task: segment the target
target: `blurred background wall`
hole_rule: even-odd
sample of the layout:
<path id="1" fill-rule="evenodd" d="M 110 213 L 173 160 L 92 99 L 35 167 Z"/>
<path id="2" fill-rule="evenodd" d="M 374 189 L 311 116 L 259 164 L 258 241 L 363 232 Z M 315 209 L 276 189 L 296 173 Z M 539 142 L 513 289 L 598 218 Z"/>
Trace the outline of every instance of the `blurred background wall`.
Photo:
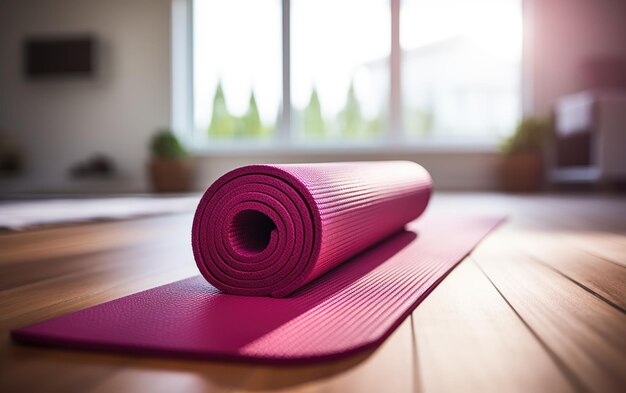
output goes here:
<path id="1" fill-rule="evenodd" d="M 170 0 L 0 0 L 0 131 L 11 136 L 23 151 L 27 162 L 24 174 L 18 179 L 4 180 L 0 185 L 7 190 L 44 191 L 146 191 L 147 180 L 144 172 L 147 155 L 146 143 L 155 128 L 170 124 Z M 98 39 L 97 76 L 90 80 L 62 81 L 31 81 L 23 75 L 21 53 L 23 40 L 29 36 L 77 32 L 93 34 Z M 106 153 L 116 161 L 120 175 L 108 181 L 73 181 L 67 176 L 68 167 L 98 152 Z"/>
<path id="2" fill-rule="evenodd" d="M 531 40 L 532 76 L 533 101 L 532 108 L 536 113 L 548 113 L 558 98 L 563 95 L 573 93 L 583 88 L 587 88 L 583 68 L 585 63 L 594 58 L 609 58 L 626 59 L 626 1 L 620 0 L 526 0 L 532 7 L 529 36 L 527 37 Z"/>
<path id="3" fill-rule="evenodd" d="M 0 0 L 0 131 L 13 139 L 24 152 L 27 162 L 24 174 L 17 179 L 0 179 L 0 186 L 7 191 L 78 191 L 135 192 L 148 190 L 145 168 L 148 157 L 147 142 L 156 129 L 171 124 L 171 0 Z M 526 113 L 548 114 L 558 97 L 584 87 L 580 65 L 592 57 L 626 57 L 626 0 L 526 0 L 524 77 Z M 204 155 L 198 158 L 202 172 L 196 188 L 203 188 L 224 171 L 238 165 L 253 162 L 325 161 L 399 158 L 419 161 L 432 172 L 440 189 L 484 190 L 496 188 L 495 174 L 499 156 L 496 149 L 475 151 L 450 148 L 438 151 L 373 151 L 345 150 L 291 153 L 286 151 L 223 153 Z M 70 83 L 49 81 L 34 83 L 23 76 L 20 56 L 22 43 L 26 36 L 79 31 L 93 33 L 99 39 L 98 76 L 94 79 Z M 119 170 L 118 176 L 108 181 L 72 180 L 66 175 L 69 166 L 99 151 L 114 158 Z"/>

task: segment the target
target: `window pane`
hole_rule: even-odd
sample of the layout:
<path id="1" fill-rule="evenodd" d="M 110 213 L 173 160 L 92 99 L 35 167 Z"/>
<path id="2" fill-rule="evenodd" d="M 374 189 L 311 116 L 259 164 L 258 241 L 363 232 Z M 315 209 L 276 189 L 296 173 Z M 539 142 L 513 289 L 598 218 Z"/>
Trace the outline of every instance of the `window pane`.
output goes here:
<path id="1" fill-rule="evenodd" d="M 366 139 L 379 136 L 386 127 L 388 106 L 389 74 L 380 68 L 388 67 L 390 48 L 390 17 L 389 0 L 292 0 L 291 21 L 292 87 L 293 122 L 296 129 L 296 137 L 309 140 L 350 139 Z"/>
<path id="2" fill-rule="evenodd" d="M 401 5 L 402 88 L 404 108 L 404 125 L 407 135 L 412 138 L 437 137 L 463 139 L 491 139 L 508 134 L 512 131 L 520 115 L 521 99 L 520 90 L 521 68 L 521 0 L 404 0 Z"/>
<path id="3" fill-rule="evenodd" d="M 275 133 L 281 100 L 282 79 L 281 42 L 281 0 L 195 0 L 194 6 L 194 122 L 199 133 L 212 139 L 257 138 L 267 138 Z"/>

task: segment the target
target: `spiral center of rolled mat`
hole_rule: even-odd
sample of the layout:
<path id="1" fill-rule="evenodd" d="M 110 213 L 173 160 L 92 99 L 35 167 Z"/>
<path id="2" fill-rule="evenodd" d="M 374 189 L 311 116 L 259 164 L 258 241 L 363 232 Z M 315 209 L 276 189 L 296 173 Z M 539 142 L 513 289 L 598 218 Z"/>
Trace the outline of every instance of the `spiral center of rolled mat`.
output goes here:
<path id="1" fill-rule="evenodd" d="M 276 230 L 276 226 L 270 217 L 261 212 L 253 210 L 243 210 L 234 216 L 229 229 L 229 237 L 233 250 L 243 255 L 250 256 L 264 251 L 269 246 L 272 231 Z"/>

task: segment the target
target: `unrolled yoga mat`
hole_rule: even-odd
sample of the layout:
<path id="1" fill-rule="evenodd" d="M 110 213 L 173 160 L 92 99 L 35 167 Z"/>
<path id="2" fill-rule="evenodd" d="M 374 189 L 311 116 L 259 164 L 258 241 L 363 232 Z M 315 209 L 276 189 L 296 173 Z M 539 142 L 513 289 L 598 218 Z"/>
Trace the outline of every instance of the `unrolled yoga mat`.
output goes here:
<path id="1" fill-rule="evenodd" d="M 337 358 L 372 348 L 381 343 L 445 276 L 501 220 L 497 218 L 429 217 L 411 222 L 425 210 L 431 191 L 430 178 L 424 169 L 414 163 L 388 162 L 383 163 L 322 164 L 244 167 L 227 174 L 209 188 L 200 203 L 195 216 L 192 239 L 196 261 L 205 279 L 199 276 L 169 284 L 14 331 L 12 337 L 22 342 L 88 349 L 114 350 L 142 354 L 225 360 L 301 363 Z"/>

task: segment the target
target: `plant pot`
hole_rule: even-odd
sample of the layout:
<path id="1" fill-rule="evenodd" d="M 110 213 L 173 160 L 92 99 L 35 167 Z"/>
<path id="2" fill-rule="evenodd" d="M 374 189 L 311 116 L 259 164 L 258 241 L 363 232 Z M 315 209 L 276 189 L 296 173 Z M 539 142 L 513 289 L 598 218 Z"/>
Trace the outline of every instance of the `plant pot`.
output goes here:
<path id="1" fill-rule="evenodd" d="M 184 192 L 188 192 L 192 190 L 195 172 L 195 168 L 191 159 L 174 159 L 154 158 L 149 164 L 149 169 L 151 180 L 153 190 L 157 192 L 169 193 Z"/>
<path id="2" fill-rule="evenodd" d="M 500 170 L 500 180 L 503 190 L 509 192 L 531 192 L 538 191 L 543 183 L 543 158 L 541 153 L 516 153 L 514 154 L 508 154 L 503 157 L 502 164 Z"/>

